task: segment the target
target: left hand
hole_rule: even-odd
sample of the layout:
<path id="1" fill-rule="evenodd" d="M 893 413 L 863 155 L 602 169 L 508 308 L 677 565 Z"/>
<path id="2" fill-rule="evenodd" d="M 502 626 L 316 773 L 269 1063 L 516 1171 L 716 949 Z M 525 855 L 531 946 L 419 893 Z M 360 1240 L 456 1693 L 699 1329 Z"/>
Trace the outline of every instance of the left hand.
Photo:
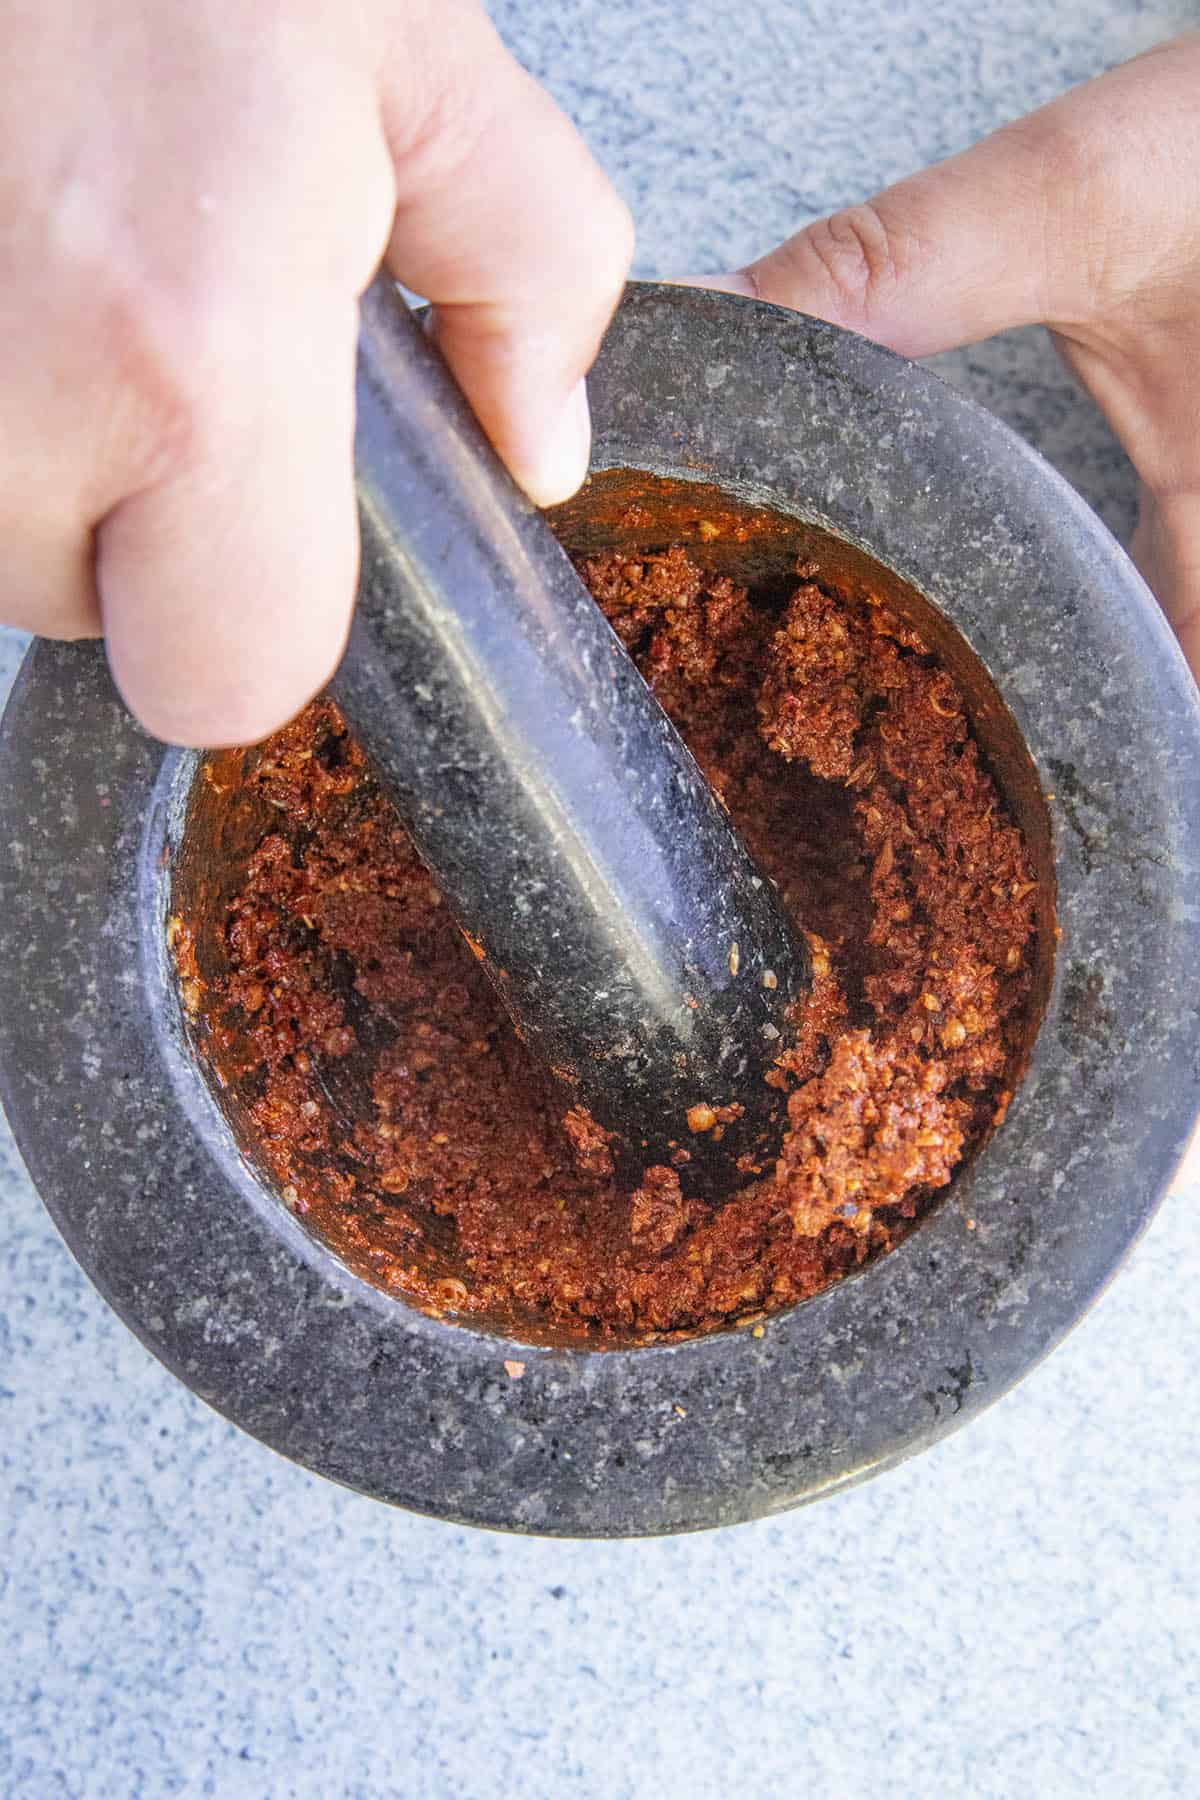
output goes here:
<path id="1" fill-rule="evenodd" d="M 1045 323 L 1066 362 L 1107 416 L 1140 477 L 1140 513 L 1132 551 L 1178 637 L 1194 676 L 1200 681 L 1200 208 L 1200 32 L 1164 45 L 1068 94 L 950 159 L 908 178 L 872 199 L 815 222 L 745 269 L 702 282 L 808 312 L 918 359 L 1017 327 Z M 1200 1131 L 1176 1176 L 1176 1187 L 1200 1181 Z"/>

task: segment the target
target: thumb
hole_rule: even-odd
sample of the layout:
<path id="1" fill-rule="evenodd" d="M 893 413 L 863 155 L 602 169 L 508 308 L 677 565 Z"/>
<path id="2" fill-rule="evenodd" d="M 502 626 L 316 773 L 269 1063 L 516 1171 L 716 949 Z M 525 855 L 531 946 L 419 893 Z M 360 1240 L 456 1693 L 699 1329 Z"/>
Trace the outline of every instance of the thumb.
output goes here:
<path id="1" fill-rule="evenodd" d="M 999 331 L 1046 320 L 1053 295 L 1056 310 L 1078 310 L 1064 290 L 1080 286 L 1076 247 L 1067 233 L 1045 230 L 1050 193 L 1049 148 L 1031 120 L 998 132 L 962 154 L 908 178 L 873 198 L 818 220 L 736 274 L 707 283 L 819 316 L 915 359 L 981 340 Z"/>
<path id="2" fill-rule="evenodd" d="M 424 73 L 429 92 L 414 90 L 412 59 L 397 55 L 387 67 L 385 119 L 396 172 L 396 223 L 387 260 L 394 276 L 432 301 L 436 340 L 493 444 L 532 499 L 543 505 L 564 499 L 578 487 L 587 472 L 590 429 L 584 380 L 625 281 L 633 245 L 630 217 L 565 115 L 506 51 L 480 7 L 459 2 L 453 7 L 454 31 L 433 31 L 441 64 Z"/>
<path id="3" fill-rule="evenodd" d="M 1163 46 L 1071 92 L 950 159 L 903 180 L 870 200 L 818 220 L 734 276 L 710 283 L 815 314 L 914 358 L 957 347 L 1015 327 L 1042 322 L 1074 341 L 1127 305 L 1136 291 L 1179 287 L 1178 246 L 1195 238 L 1192 171 L 1200 151 L 1200 126 L 1193 100 L 1200 71 L 1200 33 Z"/>

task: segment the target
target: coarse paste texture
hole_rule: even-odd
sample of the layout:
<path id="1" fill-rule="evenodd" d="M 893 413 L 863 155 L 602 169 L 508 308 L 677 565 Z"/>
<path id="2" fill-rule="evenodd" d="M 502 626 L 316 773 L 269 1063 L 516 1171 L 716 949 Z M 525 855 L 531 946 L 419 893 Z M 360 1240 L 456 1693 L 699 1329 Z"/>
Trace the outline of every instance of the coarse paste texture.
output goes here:
<path id="1" fill-rule="evenodd" d="M 1004 1112 L 1015 1080 L 1030 989 L 1035 880 L 1027 850 L 977 752 L 957 686 L 914 631 L 877 599 L 847 599 L 806 564 L 782 613 L 674 549 L 638 555 L 609 552 L 580 563 L 580 572 L 811 942 L 814 984 L 793 1039 L 764 1074 L 787 1107 L 776 1161 L 744 1168 L 744 1184 L 720 1206 L 687 1193 L 686 1167 L 650 1167 L 632 1192 L 616 1183 L 606 1137 L 529 1056 L 332 702 L 319 700 L 248 762 L 244 779 L 279 815 L 247 860 L 223 926 L 228 969 L 203 985 L 194 970 L 191 921 L 177 921 L 175 937 L 189 1008 L 200 1015 L 209 1060 L 248 1092 L 259 1157 L 305 1222 L 358 1272 L 424 1307 L 501 1325 L 640 1339 L 743 1323 L 814 1293 L 894 1244 Z M 697 1095 L 692 1124 L 720 1129 L 707 1096 Z"/>

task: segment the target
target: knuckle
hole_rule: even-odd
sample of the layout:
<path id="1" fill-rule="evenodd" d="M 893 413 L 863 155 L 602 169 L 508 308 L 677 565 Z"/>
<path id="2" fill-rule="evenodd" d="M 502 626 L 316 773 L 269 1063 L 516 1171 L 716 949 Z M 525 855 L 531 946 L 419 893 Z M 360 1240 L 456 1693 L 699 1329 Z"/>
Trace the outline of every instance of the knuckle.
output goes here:
<path id="1" fill-rule="evenodd" d="M 425 202 L 431 193 L 455 197 L 460 188 L 500 192 L 502 206 L 510 207 L 512 182 L 520 178 L 527 217 L 516 222 L 515 256 L 538 233 L 569 227 L 571 249 L 562 248 L 560 278 L 577 292 L 600 292 L 610 307 L 625 278 L 633 254 L 634 232 L 632 216 L 557 105 L 509 53 L 484 15 L 473 8 L 460 35 L 431 68 L 423 69 L 419 91 L 407 80 L 385 102 L 385 125 L 398 180 L 401 226 L 408 201 Z"/>
<path id="2" fill-rule="evenodd" d="M 68 282 L 77 294 L 86 294 L 86 329 L 93 345 L 92 356 L 135 429 L 131 434 L 146 465 L 139 473 L 148 480 L 187 456 L 220 406 L 222 396 L 235 392 L 237 384 L 251 378 L 265 346 L 251 341 L 261 326 L 261 309 L 235 302 L 230 278 L 224 273 L 216 237 L 198 230 L 189 244 L 170 233 L 139 233 L 111 221 L 97 224 L 85 259 L 69 273 Z"/>
<path id="3" fill-rule="evenodd" d="M 385 122 L 392 155 L 397 165 L 411 172 L 411 179 L 417 185 L 448 180 L 471 160 L 493 119 L 493 86 L 480 78 L 480 59 L 461 44 L 457 53 L 439 57 L 433 65 L 422 69 L 420 82 L 404 81 L 391 105 L 385 105 Z"/>
<path id="4" fill-rule="evenodd" d="M 207 447 L 208 429 L 231 382 L 244 378 L 251 367 L 242 338 L 246 321 L 234 306 L 223 303 L 212 285 L 194 276 L 180 283 L 160 281 L 151 273 L 130 284 L 122 295 L 116 326 L 119 335 L 118 362 L 140 398 L 148 424 L 147 445 L 152 446 L 158 474 L 191 459 Z"/>
<path id="5" fill-rule="evenodd" d="M 811 226 L 803 237 L 804 248 L 816 264 L 840 314 L 852 320 L 869 320 L 904 278 L 905 271 L 912 261 L 910 246 L 902 229 L 875 202 L 863 202 L 835 213 Z"/>
<path id="6" fill-rule="evenodd" d="M 1007 125 L 997 134 L 1011 153 L 1029 163 L 1030 181 L 1049 191 L 1069 196 L 1081 188 L 1091 192 L 1121 175 L 1125 154 L 1118 134 L 1097 129 L 1087 110 L 1066 104 L 1053 105 Z"/>
<path id="7" fill-rule="evenodd" d="M 1005 127 L 998 135 L 1016 166 L 1023 164 L 1030 214 L 1040 220 L 1045 273 L 1044 313 L 1056 323 L 1080 322 L 1103 310 L 1110 298 L 1124 290 L 1137 272 L 1130 268 L 1119 223 L 1128 215 L 1130 166 L 1126 134 L 1099 128 L 1090 108 L 1060 102 Z M 1134 212 L 1143 210 L 1135 195 Z"/>
<path id="8" fill-rule="evenodd" d="M 138 213 L 106 176 L 71 169 L 19 204 L 11 233 L 0 232 L 0 282 L 9 296 L 37 294 L 38 308 L 25 327 L 45 348 L 40 384 L 62 408 L 72 407 L 83 425 L 107 403 L 107 441 L 122 469 L 111 478 L 134 485 L 152 475 L 161 456 L 188 441 L 204 414 L 217 377 L 228 364 L 239 310 L 221 301 L 226 287 L 219 241 L 226 227 L 216 210 L 201 209 L 190 225 L 156 211 L 153 196 Z M 53 370 L 67 371 L 58 391 L 50 387 Z"/>
<path id="9" fill-rule="evenodd" d="M 148 482 L 191 454 L 206 418 L 220 373 L 229 366 L 228 325 L 198 282 L 172 283 L 147 266 L 115 254 L 89 274 L 90 310 L 98 349 L 108 368 L 110 383 L 134 416 L 141 466 L 130 478 Z"/>

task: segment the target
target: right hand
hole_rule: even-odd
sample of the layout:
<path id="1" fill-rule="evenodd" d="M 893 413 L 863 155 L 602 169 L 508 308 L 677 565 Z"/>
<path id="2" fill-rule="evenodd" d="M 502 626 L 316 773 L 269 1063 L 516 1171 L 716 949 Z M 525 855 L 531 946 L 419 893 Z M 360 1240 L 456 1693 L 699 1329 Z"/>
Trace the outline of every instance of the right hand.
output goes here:
<path id="1" fill-rule="evenodd" d="M 358 551 L 352 456 L 357 301 L 379 264 L 434 302 L 437 340 L 495 446 L 532 498 L 544 504 L 568 496 L 585 476 L 590 433 L 583 380 L 624 281 L 631 250 L 630 219 L 566 118 L 505 51 L 475 0 L 213 0 L 0 0 L 8 77 L 0 91 L 0 621 L 52 637 L 105 636 L 115 679 L 132 710 L 155 735 L 193 746 L 252 742 L 285 721 L 325 682 L 341 653 L 355 590 Z"/>

